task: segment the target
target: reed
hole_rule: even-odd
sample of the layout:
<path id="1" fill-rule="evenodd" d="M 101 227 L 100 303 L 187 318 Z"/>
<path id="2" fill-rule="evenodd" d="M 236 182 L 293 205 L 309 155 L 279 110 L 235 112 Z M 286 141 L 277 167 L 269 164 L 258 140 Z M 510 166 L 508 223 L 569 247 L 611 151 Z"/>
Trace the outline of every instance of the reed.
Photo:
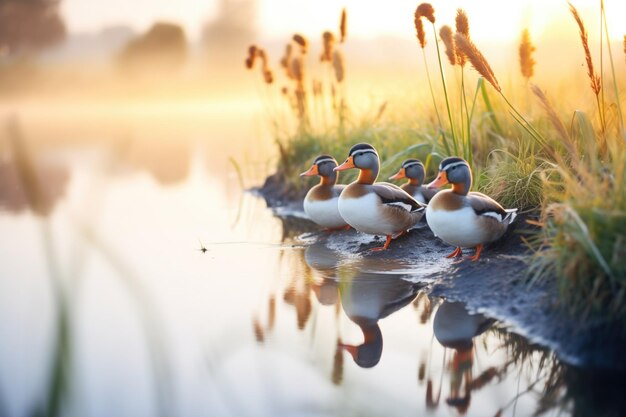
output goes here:
<path id="1" fill-rule="evenodd" d="M 601 80 L 600 76 L 598 76 L 594 68 L 588 41 L 588 34 L 585 25 L 576 8 L 572 4 L 568 2 L 570 11 L 579 29 L 579 34 L 584 51 L 587 68 L 587 74 L 590 80 L 590 86 L 596 98 L 597 107 L 603 133 L 606 129 L 606 124 L 604 110 L 600 102 Z"/>
<path id="2" fill-rule="evenodd" d="M 530 78 L 534 75 L 534 69 L 535 61 L 532 56 L 533 53 L 536 49 L 531 41 L 530 36 L 528 29 L 524 29 L 522 32 L 520 45 L 519 48 L 519 54 L 520 68 L 522 75 L 526 80 L 528 82 Z"/>
<path id="3" fill-rule="evenodd" d="M 445 46 L 445 52 L 449 62 L 452 66 L 456 65 L 456 58 L 457 58 L 455 45 L 452 30 L 449 26 L 445 25 L 441 27 L 439 34 Z"/>
<path id="4" fill-rule="evenodd" d="M 308 49 L 308 43 L 307 39 L 303 36 L 299 34 L 294 34 L 292 38 L 294 42 L 300 46 L 302 54 L 306 54 Z"/>
<path id="5" fill-rule="evenodd" d="M 340 28 L 339 26 L 340 32 L 340 42 L 344 44 L 347 34 L 347 12 L 345 8 L 343 8 L 341 13 L 340 22 Z"/>
<path id="6" fill-rule="evenodd" d="M 420 27 L 423 33 L 422 17 L 427 19 L 431 23 L 433 28 L 434 42 L 436 48 L 439 68 L 446 106 L 450 127 L 450 133 L 455 154 L 459 155 L 459 145 L 457 141 L 447 87 L 441 57 L 437 36 L 437 31 L 435 25 L 436 20 L 434 15 L 435 11 L 432 5 L 428 3 L 421 3 L 416 9 L 414 17 L 418 38 L 420 37 Z M 447 139 L 444 133 L 444 144 L 446 147 L 446 151 L 450 154 L 451 150 L 447 143 Z M 425 64 L 427 68 L 424 49 L 425 43 L 425 38 L 424 40 L 424 44 L 420 41 L 422 48 Z M 431 93 L 433 96 L 433 101 L 436 105 L 431 85 Z M 430 83 L 430 76 L 429 78 L 429 85 Z"/>

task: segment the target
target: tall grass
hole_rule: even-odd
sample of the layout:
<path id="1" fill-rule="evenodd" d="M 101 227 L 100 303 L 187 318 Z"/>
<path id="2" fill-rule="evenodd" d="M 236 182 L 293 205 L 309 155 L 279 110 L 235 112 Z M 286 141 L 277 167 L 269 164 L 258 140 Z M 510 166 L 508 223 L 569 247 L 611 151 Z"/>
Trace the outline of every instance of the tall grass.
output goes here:
<path id="1" fill-rule="evenodd" d="M 280 150 L 278 169 L 288 187 L 304 190 L 307 185 L 294 178 L 317 153 L 330 153 L 341 159 L 352 143 L 369 141 L 380 150 L 382 161 L 382 178 L 395 169 L 401 157 L 418 157 L 426 162 L 428 176 L 433 176 L 436 163 L 446 156 L 457 155 L 468 159 L 476 175 L 475 188 L 492 196 L 506 206 L 535 212 L 539 218 L 539 233 L 527 239 L 534 251 L 530 261 L 532 280 L 557 279 L 564 303 L 576 310 L 589 312 L 607 311 L 613 316 L 626 317 L 625 264 L 623 260 L 626 250 L 625 134 L 619 84 L 609 43 L 604 2 L 599 1 L 599 16 L 602 21 L 600 41 L 600 70 L 596 72 L 584 19 L 573 6 L 569 5 L 569 12 L 578 28 L 586 69 L 596 108 L 585 108 L 584 96 L 577 104 L 583 110 L 556 106 L 547 97 L 558 92 L 545 91 L 529 82 L 535 75 L 534 51 L 542 46 L 531 43 L 531 32 L 523 30 L 518 48 L 521 88 L 536 99 L 523 110 L 504 91 L 487 59 L 469 36 L 469 18 L 463 10 L 457 10 L 454 34 L 450 25 L 443 24 L 438 35 L 435 25 L 435 9 L 428 3 L 420 4 L 412 17 L 424 61 L 425 75 L 436 119 L 431 122 L 411 114 L 401 116 L 382 107 L 377 113 L 357 116 L 349 110 L 348 97 L 343 88 L 342 102 L 347 110 L 342 116 L 325 96 L 350 76 L 344 69 L 340 77 L 328 78 L 320 96 L 321 112 L 333 114 L 330 118 L 311 117 L 308 125 L 295 131 L 282 128 L 276 135 Z M 443 95 L 435 95 L 425 49 L 435 47 Z M 460 82 L 454 85 L 446 78 L 444 65 L 450 65 Z M 433 28 L 433 42 L 427 43 L 424 27 L 429 22 Z M 475 88 L 470 88 L 472 74 L 464 69 L 467 63 L 477 72 Z M 444 106 L 448 117 L 445 128 L 438 109 Z M 605 74 L 603 66 L 606 56 L 611 64 L 610 77 Z M 444 61 L 438 44 L 439 35 L 446 49 Z M 342 178 L 342 183 L 353 178 L 349 175 Z M 605 93 L 605 85 L 613 88 Z"/>

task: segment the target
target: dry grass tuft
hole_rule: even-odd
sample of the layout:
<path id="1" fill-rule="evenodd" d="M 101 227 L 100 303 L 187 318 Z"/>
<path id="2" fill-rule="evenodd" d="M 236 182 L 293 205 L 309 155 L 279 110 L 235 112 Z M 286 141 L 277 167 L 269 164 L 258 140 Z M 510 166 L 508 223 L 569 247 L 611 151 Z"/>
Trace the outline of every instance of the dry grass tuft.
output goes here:
<path id="1" fill-rule="evenodd" d="M 419 13 L 420 17 L 424 17 L 434 24 L 435 22 L 434 10 L 433 6 L 429 3 L 422 3 L 417 7 L 416 12 L 416 18 L 418 13 Z"/>
<path id="2" fill-rule="evenodd" d="M 303 36 L 299 34 L 294 34 L 293 37 L 293 41 L 299 45 L 300 45 L 302 53 L 305 54 L 307 53 L 308 42 L 307 39 Z"/>
<path id="3" fill-rule="evenodd" d="M 487 60 L 473 43 L 460 32 L 455 35 L 456 46 L 469 60 L 476 71 L 490 83 L 499 92 L 501 92 L 501 88 Z"/>
<path id="4" fill-rule="evenodd" d="M 601 88 L 601 82 L 600 77 L 596 74 L 594 69 L 590 51 L 588 41 L 588 34 L 585 27 L 583 22 L 576 8 L 572 4 L 568 2 L 569 7 L 572 14 L 579 28 L 580 36 L 584 50 L 587 67 L 592 89 L 595 95 L 598 96 Z"/>
<path id="5" fill-rule="evenodd" d="M 343 54 L 338 50 L 336 50 L 333 55 L 333 66 L 336 80 L 340 83 L 343 81 L 345 74 L 345 66 Z"/>
<path id="6" fill-rule="evenodd" d="M 466 12 L 462 9 L 458 8 L 455 20 L 455 24 L 456 32 L 462 34 L 468 39 L 470 39 L 469 30 L 469 21 Z M 457 55 L 456 62 L 463 68 L 466 62 L 466 58 L 462 52 L 456 47 L 456 53 Z"/>
<path id="7" fill-rule="evenodd" d="M 449 26 L 445 25 L 440 29 L 440 36 L 445 46 L 445 52 L 451 65 L 456 65 L 456 60 L 457 56 L 455 42 L 453 36 L 452 30 Z"/>
<path id="8" fill-rule="evenodd" d="M 325 31 L 322 36 L 323 40 L 323 51 L 320 57 L 320 62 L 328 62 L 332 61 L 333 52 L 334 48 L 335 41 L 335 37 L 331 31 Z"/>
<path id="9" fill-rule="evenodd" d="M 522 32 L 521 42 L 519 48 L 519 55 L 521 72 L 524 78 L 528 81 L 534 74 L 534 66 L 536 62 L 532 57 L 532 53 L 536 50 L 530 39 L 530 37 L 528 29 L 524 29 Z"/>
<path id="10" fill-rule="evenodd" d="M 343 8 L 342 11 L 340 21 L 340 42 L 344 44 L 347 34 L 347 13 L 345 8 Z"/>

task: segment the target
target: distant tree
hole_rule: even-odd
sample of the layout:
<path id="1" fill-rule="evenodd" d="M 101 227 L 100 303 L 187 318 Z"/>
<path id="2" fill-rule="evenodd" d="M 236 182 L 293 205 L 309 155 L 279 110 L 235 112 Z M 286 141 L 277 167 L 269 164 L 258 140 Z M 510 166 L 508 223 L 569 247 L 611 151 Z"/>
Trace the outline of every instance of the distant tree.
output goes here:
<path id="1" fill-rule="evenodd" d="M 144 34 L 132 39 L 127 43 L 118 56 L 118 64 L 121 69 L 126 71 L 147 70 L 154 72 L 172 72 L 178 70 L 185 62 L 187 55 L 187 42 L 184 30 L 179 25 L 161 22 L 157 22 Z"/>
<path id="2" fill-rule="evenodd" d="M 10 56 L 22 53 L 32 53 L 51 46 L 60 42 L 65 38 L 66 32 L 65 25 L 59 14 L 59 7 L 61 0 L 0 0 L 0 55 Z"/>

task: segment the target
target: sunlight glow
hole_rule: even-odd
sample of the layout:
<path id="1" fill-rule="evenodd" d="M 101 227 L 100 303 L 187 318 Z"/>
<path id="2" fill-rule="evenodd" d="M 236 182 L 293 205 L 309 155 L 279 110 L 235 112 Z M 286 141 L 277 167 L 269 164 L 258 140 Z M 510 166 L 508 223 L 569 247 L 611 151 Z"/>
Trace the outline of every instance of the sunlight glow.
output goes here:
<path id="1" fill-rule="evenodd" d="M 256 5 L 258 16 L 257 23 L 262 35 L 267 38 L 283 38 L 297 31 L 312 37 L 325 29 L 336 29 L 341 8 L 345 6 L 349 10 L 349 36 L 364 38 L 386 36 L 413 36 L 413 13 L 419 1 L 399 1 L 382 3 L 373 1 L 347 0 L 340 2 L 333 0 L 304 1 L 282 0 L 257 0 Z M 567 32 L 567 37 L 576 31 L 567 7 L 567 2 L 563 0 L 531 0 L 511 2 L 496 0 L 433 0 L 438 26 L 445 24 L 453 25 L 456 8 L 464 8 L 470 17 L 471 33 L 476 41 L 490 40 L 509 41 L 517 38 L 522 28 L 528 27 L 535 38 L 561 36 L 562 31 Z M 105 26 L 122 24 L 130 26 L 137 30 L 143 30 L 156 20 L 168 20 L 184 25 L 190 39 L 198 39 L 202 26 L 208 21 L 217 17 L 221 2 L 229 2 L 246 8 L 255 2 L 243 0 L 179 0 L 175 2 L 168 0 L 112 0 L 105 2 L 89 2 L 82 0 L 63 0 L 62 9 L 70 31 L 95 31 Z M 606 0 L 605 4 L 611 39 L 620 40 L 626 31 L 626 25 L 623 18 L 626 14 L 626 3 L 622 0 Z M 592 40 L 597 34 L 599 21 L 599 1 L 574 0 L 574 4 L 584 18 Z"/>

